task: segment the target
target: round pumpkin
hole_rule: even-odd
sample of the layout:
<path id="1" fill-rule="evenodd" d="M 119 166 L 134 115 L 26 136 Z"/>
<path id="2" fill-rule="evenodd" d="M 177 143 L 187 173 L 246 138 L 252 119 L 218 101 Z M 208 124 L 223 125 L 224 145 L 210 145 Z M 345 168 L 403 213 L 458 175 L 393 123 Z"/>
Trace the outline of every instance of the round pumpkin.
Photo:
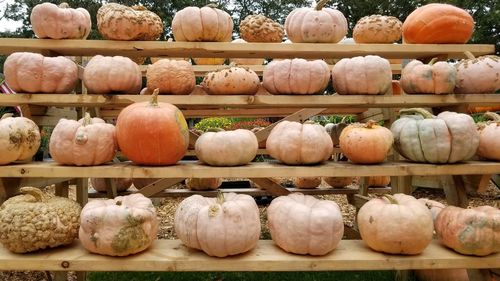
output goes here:
<path id="1" fill-rule="evenodd" d="M 411 196 L 403 194 L 395 194 L 393 195 L 385 195 L 381 198 L 376 198 L 372 199 L 363 205 L 358 212 L 357 219 L 359 231 L 362 239 L 370 248 L 376 251 L 392 254 L 402 254 L 413 255 L 422 253 L 432 240 L 433 232 L 433 221 L 431 212 L 415 198 Z"/>
<path id="2" fill-rule="evenodd" d="M 354 27 L 353 32 L 353 38 L 356 43 L 392 43 L 396 42 L 400 40 L 402 35 L 402 22 L 397 18 L 392 16 L 376 15 L 367 16 L 360 18 Z"/>
<path id="3" fill-rule="evenodd" d="M 133 178 L 132 180 L 132 184 L 133 184 L 135 188 L 139 190 L 157 181 L 161 180 L 161 178 Z"/>
<path id="4" fill-rule="evenodd" d="M 148 66 L 146 75 L 147 79 L 147 88 L 152 89 L 158 88 L 160 94 L 186 95 L 191 93 L 194 89 L 196 85 L 196 77 L 192 66 L 189 62 L 182 60 L 176 60 L 162 59 Z"/>
<path id="5" fill-rule="evenodd" d="M 334 188 L 343 188 L 347 186 L 352 184 L 355 178 L 353 177 L 323 177 L 323 180 L 329 185 Z"/>
<path id="6" fill-rule="evenodd" d="M 76 64 L 68 58 L 60 56 L 56 57 L 45 57 L 40 54 L 25 52 L 16 52 L 8 56 L 4 63 L 4 73 L 6 82 L 13 91 L 20 93 L 47 93 L 66 94 L 71 92 L 75 88 L 78 81 L 78 68 Z"/>
<path id="7" fill-rule="evenodd" d="M 457 72 L 457 80 L 455 89 L 455 93 L 460 94 L 480 94 L 495 93 L 500 90 L 500 56 L 489 55 L 491 56 L 482 56 L 477 58 L 473 58 L 461 60 L 458 64 L 455 65 Z"/>
<path id="8" fill-rule="evenodd" d="M 438 214 L 434 224 L 438 239 L 443 245 L 454 250 L 459 253 L 468 255 L 485 256 L 494 253 L 500 252 L 500 232 L 499 228 L 500 222 L 500 209 L 489 206 L 482 206 L 469 209 L 465 209 L 453 206 L 448 206 Z"/>
<path id="9" fill-rule="evenodd" d="M 246 68 L 231 66 L 231 67 L 212 72 L 207 73 L 201 84 L 203 88 L 208 94 L 219 95 L 253 95 L 257 93 L 260 85 L 260 81 L 258 75 L 253 70 Z"/>
<path id="10" fill-rule="evenodd" d="M 185 182 L 187 188 L 191 190 L 199 191 L 208 190 L 216 190 L 220 187 L 222 183 L 222 179 L 220 178 L 187 178 Z"/>
<path id="11" fill-rule="evenodd" d="M 269 18 L 263 15 L 247 15 L 240 23 L 239 29 L 241 38 L 248 42 L 259 42 L 278 43 L 282 42 L 284 34 L 283 28 L 280 24 Z"/>
<path id="12" fill-rule="evenodd" d="M 49 143 L 50 154 L 55 162 L 65 165 L 89 166 L 96 165 L 100 165 L 113 160 L 118 148 L 117 145 L 115 127 L 111 124 L 106 124 L 101 118 L 91 118 L 87 112 L 84 117 L 78 121 L 65 119 L 65 118 L 60 119 L 52 132 Z"/>
<path id="13" fill-rule="evenodd" d="M 112 40 L 137 40 L 150 41 L 159 39 L 163 32 L 163 22 L 159 16 L 142 6 L 134 6 L 130 7 L 115 3 L 107 3 L 100 7 L 97 12 L 97 23 L 99 32 L 107 39 Z"/>
<path id="14" fill-rule="evenodd" d="M 132 179 L 128 178 L 113 178 L 110 180 L 114 183 L 117 192 L 121 192 L 125 191 L 130 187 L 132 183 Z M 90 181 L 91 185 L 96 191 L 101 192 L 107 192 L 107 190 L 106 179 L 102 178 L 91 178 Z"/>
<path id="15" fill-rule="evenodd" d="M 390 176 L 370 176 L 372 177 L 368 177 L 367 185 L 370 187 L 385 187 L 389 185 L 391 181 L 391 180 Z"/>
<path id="16" fill-rule="evenodd" d="M 467 160 L 474 156 L 477 150 L 479 143 L 479 134 L 476 129 L 474 121 L 469 115 L 451 112 L 443 112 L 435 116 L 423 109 L 415 108 L 400 110 L 400 118 L 391 125 L 391 130 L 394 137 L 394 148 L 404 157 L 415 162 L 436 163 L 453 163 Z"/>
<path id="17" fill-rule="evenodd" d="M 264 64 L 265 60 L 266 59 L 260 58 L 230 58 L 229 61 L 231 64 L 242 65 L 260 65 Z M 239 44 L 243 44 L 247 43 L 245 40 L 241 39 L 236 39 L 231 42 L 232 43 Z"/>
<path id="18" fill-rule="evenodd" d="M 330 77 L 330 71 L 326 62 L 319 60 L 309 61 L 302 59 L 284 59 L 286 60 L 273 61 L 264 67 L 263 76 L 263 87 L 272 94 L 318 94 L 323 93 L 328 84 Z"/>
<path id="19" fill-rule="evenodd" d="M 389 61 L 378 56 L 369 55 L 364 57 L 360 57 L 346 58 L 342 59 L 333 66 L 332 73 L 332 78 L 333 86 L 337 93 L 342 95 L 347 94 L 368 94 L 377 95 L 392 94 L 392 71 Z"/>
<path id="20" fill-rule="evenodd" d="M 139 193 L 135 193 L 127 196 L 118 196 L 113 199 L 89 201 L 82 210 L 80 220 L 79 239 L 83 247 L 90 252 L 103 255 L 116 256 L 125 256 L 141 252 L 148 248 L 156 238 L 159 224 L 155 209 L 150 199 Z"/>
<path id="21" fill-rule="evenodd" d="M 226 59 L 224 58 L 192 58 L 192 62 L 193 61 L 195 65 L 222 65 L 225 63 Z"/>
<path id="22" fill-rule="evenodd" d="M 328 0 L 323 0 L 318 2 L 314 8 L 306 8 L 308 7 L 294 9 L 286 18 L 285 23 L 285 28 L 288 39 L 295 43 L 337 43 L 346 36 L 348 28 L 347 21 L 344 15 L 339 10 L 324 7 Z"/>
<path id="23" fill-rule="evenodd" d="M 316 188 L 321 184 L 322 178 L 320 177 L 295 177 L 297 178 L 293 178 L 293 182 L 296 187 L 298 188 L 307 189 L 312 189 Z"/>
<path id="24" fill-rule="evenodd" d="M 212 166 L 234 166 L 245 165 L 252 161 L 256 156 L 258 149 L 258 143 L 257 138 L 253 132 L 245 129 L 238 129 L 233 131 L 209 132 L 204 133 L 196 140 L 195 147 L 196 156 L 203 162 Z"/>
<path id="25" fill-rule="evenodd" d="M 326 161 L 331 157 L 333 150 L 333 144 L 331 139 L 324 127 L 318 124 L 312 124 L 287 121 L 286 120 L 278 123 L 272 130 L 267 139 L 266 144 L 267 151 L 270 156 L 286 164 L 291 165 L 316 164 Z"/>
<path id="26" fill-rule="evenodd" d="M 342 213 L 339 207 L 334 201 L 318 199 L 312 196 L 306 195 L 299 193 L 293 193 L 287 196 L 281 196 L 273 200 L 267 209 L 268 225 L 272 239 L 279 247 L 288 252 L 297 254 L 324 255 L 335 249 L 343 236 L 344 228 Z"/>
<path id="27" fill-rule="evenodd" d="M 225 11 L 218 9 L 211 5 L 209 5 L 201 8 L 195 7 L 187 7 L 175 13 L 172 23 L 172 31 L 175 41 L 184 41 L 195 42 L 199 41 L 218 42 L 227 42 L 231 40 L 233 29 L 233 21 L 231 16 Z"/>
<path id="28" fill-rule="evenodd" d="M 446 207 L 445 205 L 437 201 L 425 198 L 419 198 L 418 201 L 424 205 L 431 211 L 433 218 L 433 220 L 435 220 L 440 212 Z"/>
<path id="29" fill-rule="evenodd" d="M 391 131 L 383 126 L 377 125 L 374 121 L 370 120 L 366 124 L 360 123 L 349 124 L 342 132 L 339 138 L 339 144 L 342 152 L 351 162 L 358 164 L 374 164 L 383 162 L 386 158 L 392 146 L 394 140 Z"/>
<path id="30" fill-rule="evenodd" d="M 434 63 L 434 59 L 428 64 L 423 64 L 421 61 L 413 60 L 406 65 L 402 70 L 401 75 L 400 84 L 405 93 L 410 94 L 453 94 L 454 92 L 456 82 L 457 74 L 455 67 L 445 62 L 438 62 Z"/>
<path id="31" fill-rule="evenodd" d="M 23 117 L 15 117 L 11 114 L 4 114 L 0 120 L 0 165 L 4 165 L 19 160 L 31 160 L 38 150 L 41 142 L 41 136 L 37 125 L 30 119 Z"/>
<path id="32" fill-rule="evenodd" d="M 156 89 L 151 97 L 151 101 L 147 102 L 141 102 L 132 104 L 123 109 L 118 116 L 116 126 L 116 132 L 118 144 L 123 154 L 130 160 L 137 164 L 144 165 L 172 165 L 176 163 L 186 154 L 189 141 L 189 135 L 187 123 L 182 113 L 178 108 L 171 104 L 157 101 L 158 90 Z"/>
<path id="33" fill-rule="evenodd" d="M 474 28 L 474 21 L 472 17 L 467 11 L 449 4 L 431 3 L 418 8 L 408 15 L 402 26 L 403 37 L 405 43 L 428 44 L 463 44 L 468 42 L 472 35 Z"/>
<path id="34" fill-rule="evenodd" d="M 500 139 L 500 115 L 492 112 L 488 112 L 483 115 L 492 120 L 493 121 L 478 125 L 479 135 L 479 145 L 477 151 L 477 155 L 483 158 L 491 160 L 500 161 L 500 144 L 498 140 Z"/>
<path id="35" fill-rule="evenodd" d="M 211 256 L 224 257 L 231 255 L 235 255 L 246 252 L 254 248 L 259 239 L 261 227 L 258 207 L 253 197 L 244 194 L 226 193 L 219 192 L 218 198 L 208 198 L 197 195 L 190 196 L 182 201 L 177 208 L 174 218 L 174 226 L 178 238 L 188 247 L 200 250 Z"/>
<path id="36" fill-rule="evenodd" d="M 52 3 L 45 2 L 34 6 L 30 15 L 30 20 L 33 31 L 38 38 L 63 39 L 86 39 L 91 31 L 91 18 L 89 12 L 83 8 L 72 9 L 67 3 L 61 3 L 59 6 Z"/>

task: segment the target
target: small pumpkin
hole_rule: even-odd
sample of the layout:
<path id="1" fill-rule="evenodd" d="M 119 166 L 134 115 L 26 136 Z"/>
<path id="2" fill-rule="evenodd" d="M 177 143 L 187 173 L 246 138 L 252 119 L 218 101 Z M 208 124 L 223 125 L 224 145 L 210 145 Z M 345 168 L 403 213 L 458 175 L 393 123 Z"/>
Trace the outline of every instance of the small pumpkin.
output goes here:
<path id="1" fill-rule="evenodd" d="M 368 179 L 367 183 L 368 187 L 385 187 L 389 185 L 391 181 L 391 180 L 390 176 L 370 176 L 372 177 L 368 177 Z"/>
<path id="2" fill-rule="evenodd" d="M 83 8 L 72 9 L 67 3 L 61 3 L 59 6 L 52 3 L 44 2 L 33 7 L 30 17 L 30 21 L 32 26 L 33 31 L 38 38 L 63 39 L 86 39 L 91 31 L 91 18 L 89 12 Z"/>
<path id="3" fill-rule="evenodd" d="M 323 177 L 323 180 L 329 185 L 334 188 L 343 188 L 347 186 L 352 184 L 355 179 L 354 177 Z"/>
<path id="4" fill-rule="evenodd" d="M 334 201 L 318 199 L 312 196 L 306 195 L 299 193 L 293 193 L 287 196 L 281 196 L 273 200 L 267 209 L 268 225 L 271 236 L 274 242 L 285 251 L 297 254 L 324 255 L 334 250 L 342 238 L 344 231 L 344 227 L 342 213 L 339 207 Z"/>
<path id="5" fill-rule="evenodd" d="M 11 114 L 4 114 L 0 120 L 0 165 L 4 165 L 19 160 L 31 160 L 38 150 L 41 142 L 41 136 L 37 125 L 30 119 L 23 117 L 15 117 Z"/>
<path id="6" fill-rule="evenodd" d="M 258 75 L 251 69 L 233 66 L 230 66 L 229 68 L 207 73 L 201 84 L 203 88 L 208 94 L 219 95 L 253 95 L 257 93 L 260 85 L 260 81 Z"/>
<path id="7" fill-rule="evenodd" d="M 178 238 L 188 247 L 204 251 L 207 255 L 219 257 L 225 257 L 231 255 L 235 255 L 246 252 L 255 247 L 259 239 L 261 228 L 259 210 L 257 205 L 253 197 L 244 194 L 226 193 L 219 192 L 217 198 L 208 198 L 197 195 L 190 196 L 182 201 L 177 208 L 174 218 L 174 227 Z"/>
<path id="8" fill-rule="evenodd" d="M 80 220 L 79 239 L 83 247 L 90 252 L 103 255 L 114 256 L 125 256 L 141 252 L 148 248 L 156 239 L 159 223 L 156 214 L 155 208 L 150 199 L 139 193 L 135 193 L 127 196 L 118 196 L 113 199 L 89 201 L 82 210 Z"/>
<path id="9" fill-rule="evenodd" d="M 445 62 L 435 62 L 435 58 L 428 64 L 423 64 L 421 61 L 413 60 L 406 65 L 402 70 L 400 83 L 405 93 L 410 94 L 453 94 L 455 88 L 457 73 L 455 67 Z"/>
<path id="10" fill-rule="evenodd" d="M 146 74 L 147 80 L 147 88 L 152 89 L 158 88 L 160 94 L 186 95 L 191 93 L 194 89 L 196 85 L 196 77 L 192 66 L 189 62 L 182 60 L 176 60 L 162 59 L 148 66 Z"/>
<path id="11" fill-rule="evenodd" d="M 292 179 L 294 184 L 297 188 L 307 189 L 311 189 L 316 188 L 321 184 L 322 178 L 320 177 L 296 177 Z"/>
<path id="12" fill-rule="evenodd" d="M 479 135 L 479 145 L 477 151 L 477 155 L 483 158 L 498 161 L 500 161 L 500 144 L 498 141 L 500 138 L 500 115 L 492 112 L 488 112 L 483 115 L 493 121 L 478 125 Z"/>
<path id="13" fill-rule="evenodd" d="M 472 58 L 462 60 L 457 64 L 455 65 L 457 72 L 457 80 L 455 89 L 455 93 L 460 94 L 478 94 L 495 93 L 500 90 L 500 56 L 488 55 L 490 56 L 483 56 L 476 58 Z"/>
<path id="14" fill-rule="evenodd" d="M 283 28 L 280 24 L 269 18 L 263 15 L 247 15 L 240 23 L 240 34 L 241 38 L 248 42 L 259 42 L 278 43 L 282 42 L 284 36 L 284 32 Z"/>
<path id="15" fill-rule="evenodd" d="M 192 62 L 193 61 L 195 65 L 222 65 L 225 63 L 226 59 L 227 58 L 192 58 Z"/>
<path id="16" fill-rule="evenodd" d="M 392 43 L 396 42 L 400 40 L 402 35 L 402 22 L 397 18 L 392 16 L 376 15 L 367 16 L 360 18 L 354 27 L 353 32 L 353 38 L 356 43 Z"/>
<path id="17" fill-rule="evenodd" d="M 226 12 L 217 8 L 212 5 L 208 5 L 201 8 L 189 6 L 177 12 L 176 12 L 172 21 L 172 31 L 175 41 L 182 41 L 197 42 L 201 41 L 214 42 L 226 42 L 231 41 L 233 26 L 233 21 L 231 16 Z"/>
<path id="18" fill-rule="evenodd" d="M 130 187 L 132 183 L 132 179 L 128 178 L 113 178 L 110 180 L 114 183 L 117 192 L 121 192 L 125 191 Z M 106 179 L 102 178 L 91 178 L 90 181 L 91 185 L 96 191 L 101 192 L 106 192 L 107 190 Z"/>
<path id="19" fill-rule="evenodd" d="M 220 178 L 187 178 L 185 182 L 187 188 L 191 190 L 216 190 L 220 187 L 222 183 L 222 179 Z"/>
<path id="20" fill-rule="evenodd" d="M 372 249 L 376 251 L 392 254 L 402 254 L 413 255 L 422 253 L 432 240 L 433 232 L 433 223 L 432 214 L 425 205 L 420 203 L 417 199 L 411 196 L 403 194 L 395 194 L 393 195 L 385 195 L 381 198 L 376 198 L 372 199 L 363 205 L 358 212 L 357 219 L 360 235 L 364 242 Z"/>
<path id="21" fill-rule="evenodd" d="M 445 205 L 437 201 L 425 198 L 419 198 L 418 201 L 423 204 L 431 211 L 433 218 L 434 222 L 440 212 L 446 207 Z"/>
<path id="22" fill-rule="evenodd" d="M 263 65 L 265 61 L 265 59 L 261 58 L 230 58 L 229 61 L 230 63 L 238 65 Z M 247 43 L 245 40 L 241 39 L 236 39 L 231 42 L 232 43 L 239 44 L 243 44 Z"/>

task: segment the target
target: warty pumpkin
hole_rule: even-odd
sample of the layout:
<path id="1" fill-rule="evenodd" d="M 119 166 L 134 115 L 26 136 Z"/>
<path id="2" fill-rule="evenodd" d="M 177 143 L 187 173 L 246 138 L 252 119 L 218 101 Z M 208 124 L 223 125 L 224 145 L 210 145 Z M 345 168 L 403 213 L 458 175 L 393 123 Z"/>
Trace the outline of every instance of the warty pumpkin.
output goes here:
<path id="1" fill-rule="evenodd" d="M 4 165 L 19 160 L 31 160 L 38 150 L 41 142 L 41 136 L 37 125 L 30 119 L 23 117 L 15 117 L 11 114 L 4 114 L 0 120 L 0 165 Z"/>
<path id="2" fill-rule="evenodd" d="M 402 35 L 402 22 L 397 18 L 392 16 L 376 15 L 367 16 L 360 18 L 354 27 L 353 32 L 353 38 L 356 43 L 392 43 L 396 42 L 400 40 Z"/>
<path id="3" fill-rule="evenodd" d="M 146 74 L 147 82 L 147 88 L 152 89 L 159 88 L 159 94 L 187 95 L 193 91 L 196 85 L 196 77 L 192 66 L 189 62 L 182 60 L 162 59 L 148 66 Z"/>
<path id="4" fill-rule="evenodd" d="M 72 9 L 67 3 L 61 3 L 59 6 L 52 3 L 44 2 L 33 7 L 30 16 L 30 20 L 33 31 L 38 38 L 63 39 L 86 39 L 91 31 L 91 18 L 89 12 L 83 8 Z"/>
<path id="5" fill-rule="evenodd" d="M 481 124 L 478 125 L 479 137 L 479 145 L 477 151 L 477 155 L 483 158 L 498 161 L 500 161 L 500 142 L 498 141 L 500 138 L 500 115 L 492 112 L 487 112 L 483 115 L 492 121 Z"/>
<path id="6" fill-rule="evenodd" d="M 410 94 L 450 94 L 454 93 L 457 75 L 455 67 L 445 62 L 435 62 L 434 58 L 429 64 L 423 64 L 421 61 L 413 60 L 406 65 L 402 70 L 400 84 L 405 93 Z"/>
<path id="7" fill-rule="evenodd" d="M 186 187 L 191 190 L 216 190 L 220 187 L 222 183 L 222 179 L 220 178 L 186 178 L 185 183 Z"/>
<path id="8" fill-rule="evenodd" d="M 457 64 L 455 65 L 457 72 L 457 80 L 455 89 L 455 93 L 460 94 L 478 94 L 495 93 L 500 90 L 500 57 L 492 55 L 487 56 L 483 56 L 476 58 L 472 58 L 462 60 Z"/>
<path id="9" fill-rule="evenodd" d="M 226 12 L 217 8 L 212 5 L 208 5 L 201 8 L 189 6 L 177 12 L 176 12 L 172 21 L 172 31 L 175 41 L 184 41 L 195 42 L 199 41 L 216 42 L 226 42 L 231 41 L 233 26 L 233 21 L 231 16 Z"/>
<path id="10" fill-rule="evenodd" d="M 246 68 L 234 66 L 229 66 L 231 67 L 207 73 L 202 82 L 201 85 L 208 94 L 219 95 L 252 95 L 256 94 L 260 86 L 260 81 L 258 75 L 253 70 Z"/>
<path id="11" fill-rule="evenodd" d="M 259 42 L 278 43 L 282 42 L 284 34 L 283 28 L 280 24 L 269 18 L 263 15 L 249 15 L 244 18 L 240 23 L 239 29 L 241 38 L 248 42 Z"/>
<path id="12" fill-rule="evenodd" d="M 298 188 L 308 189 L 312 189 L 317 187 L 321 184 L 322 178 L 320 177 L 294 177 L 293 180 L 294 185 Z"/>

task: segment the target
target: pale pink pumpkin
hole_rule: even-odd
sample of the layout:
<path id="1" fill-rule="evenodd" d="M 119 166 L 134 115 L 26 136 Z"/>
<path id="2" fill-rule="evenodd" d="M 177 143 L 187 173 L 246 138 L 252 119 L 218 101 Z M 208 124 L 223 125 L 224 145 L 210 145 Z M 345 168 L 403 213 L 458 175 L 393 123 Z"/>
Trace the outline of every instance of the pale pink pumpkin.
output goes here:
<path id="1" fill-rule="evenodd" d="M 189 6 L 177 12 L 176 13 L 172 21 L 172 30 L 175 41 L 185 41 L 194 42 L 199 41 L 222 42 L 226 42 L 231 41 L 233 26 L 233 21 L 231 16 L 226 12 L 209 5 L 201 8 Z"/>
<path id="2" fill-rule="evenodd" d="M 410 94 L 451 94 L 454 92 L 456 81 L 456 76 L 457 76 L 455 67 L 445 62 L 436 62 L 435 64 L 433 59 L 429 64 L 423 64 L 421 61 L 413 60 L 406 65 L 402 70 L 400 84 L 405 93 Z"/>
<path id="3" fill-rule="evenodd" d="M 460 94 L 477 94 L 494 93 L 500 90 L 500 56 L 491 55 L 474 58 L 464 59 L 454 66 L 457 68 L 457 79 L 455 93 Z"/>
<path id="4" fill-rule="evenodd" d="M 132 183 L 132 179 L 128 178 L 112 178 L 111 180 L 115 186 L 117 192 L 121 192 L 125 191 L 130 187 Z M 96 191 L 101 192 L 105 192 L 107 191 L 106 180 L 105 178 L 91 178 L 90 181 L 91 185 Z"/>
<path id="5" fill-rule="evenodd" d="M 159 94 L 163 94 L 186 95 L 191 93 L 194 89 L 196 85 L 196 77 L 191 63 L 183 60 L 178 60 L 162 59 L 148 66 L 146 75 L 147 79 L 147 89 L 159 89 Z"/>
<path id="6" fill-rule="evenodd" d="M 11 114 L 4 114 L 0 120 L 0 165 L 4 165 L 19 160 L 30 160 L 36 153 L 40 145 L 41 138 L 38 126 L 30 119 L 23 117 L 15 117 Z"/>
<path id="7" fill-rule="evenodd" d="M 486 112 L 485 116 L 492 121 L 481 124 L 478 125 L 479 137 L 479 145 L 477 151 L 477 155 L 486 159 L 500 161 L 500 145 L 499 141 L 500 135 L 500 117 L 498 114 L 491 112 Z"/>
<path id="8" fill-rule="evenodd" d="M 89 12 L 83 8 L 78 8 L 74 9 L 69 7 L 68 3 L 61 3 L 59 6 L 52 3 L 45 2 L 37 5 L 33 8 L 30 16 L 30 20 L 33 31 L 38 38 L 63 39 L 86 39 L 91 30 L 91 18 Z"/>

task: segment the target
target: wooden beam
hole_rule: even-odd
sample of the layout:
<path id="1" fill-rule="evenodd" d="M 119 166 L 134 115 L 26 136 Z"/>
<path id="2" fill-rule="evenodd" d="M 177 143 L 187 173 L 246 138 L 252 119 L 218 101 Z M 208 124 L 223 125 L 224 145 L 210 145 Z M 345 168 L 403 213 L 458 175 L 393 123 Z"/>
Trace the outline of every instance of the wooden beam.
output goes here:
<path id="1" fill-rule="evenodd" d="M 151 197 L 158 193 L 163 191 L 163 190 L 183 181 L 184 181 L 185 178 L 165 178 L 157 181 L 151 184 L 146 186 L 139 191 L 139 193 L 140 193 L 147 197 Z"/>
<path id="2" fill-rule="evenodd" d="M 281 185 L 271 178 L 248 178 L 253 182 L 260 188 L 275 196 L 286 195 L 290 194 L 290 191 Z"/>

